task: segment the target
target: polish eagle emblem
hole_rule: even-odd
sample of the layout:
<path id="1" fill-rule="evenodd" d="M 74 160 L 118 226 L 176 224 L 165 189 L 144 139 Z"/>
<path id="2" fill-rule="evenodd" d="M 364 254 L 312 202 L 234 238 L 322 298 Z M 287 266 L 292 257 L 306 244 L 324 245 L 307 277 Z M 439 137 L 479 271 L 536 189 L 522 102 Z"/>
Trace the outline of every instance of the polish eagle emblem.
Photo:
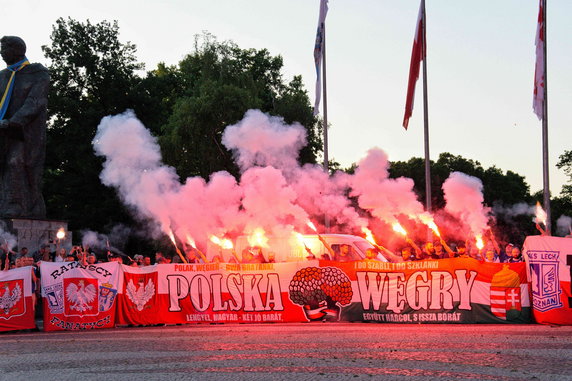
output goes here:
<path id="1" fill-rule="evenodd" d="M 7 283 L 4 287 L 4 292 L 2 296 L 0 296 L 0 309 L 4 310 L 5 315 L 9 313 L 11 308 L 15 306 L 22 297 L 22 289 L 18 283 L 11 291 Z"/>
<path id="2" fill-rule="evenodd" d="M 144 280 L 139 280 L 139 288 L 135 285 L 132 278 L 126 286 L 126 293 L 129 299 L 136 307 L 138 311 L 142 311 L 146 303 L 154 296 L 155 292 L 155 286 L 151 278 L 144 286 Z"/>
<path id="3" fill-rule="evenodd" d="M 93 308 L 90 305 L 94 300 L 97 294 L 95 286 L 92 284 L 88 284 L 86 287 L 84 280 L 79 280 L 78 284 L 70 283 L 67 287 L 66 292 L 67 296 L 67 300 L 71 303 L 70 308 L 71 310 L 75 310 L 81 313 Z"/>

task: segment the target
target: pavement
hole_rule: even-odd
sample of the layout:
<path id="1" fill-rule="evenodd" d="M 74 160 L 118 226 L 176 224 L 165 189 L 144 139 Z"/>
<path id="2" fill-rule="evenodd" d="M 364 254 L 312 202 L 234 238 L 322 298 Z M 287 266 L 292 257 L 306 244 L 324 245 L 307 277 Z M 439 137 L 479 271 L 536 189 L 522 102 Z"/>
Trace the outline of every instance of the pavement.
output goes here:
<path id="1" fill-rule="evenodd" d="M 572 327 L 533 325 L 413 325 L 358 323 L 292 323 L 288 324 L 253 324 L 195 325 L 123 328 L 77 332 L 21 332 L 0 334 L 0 380 L 281 380 L 428 380 L 444 379 L 465 380 L 572 380 Z"/>

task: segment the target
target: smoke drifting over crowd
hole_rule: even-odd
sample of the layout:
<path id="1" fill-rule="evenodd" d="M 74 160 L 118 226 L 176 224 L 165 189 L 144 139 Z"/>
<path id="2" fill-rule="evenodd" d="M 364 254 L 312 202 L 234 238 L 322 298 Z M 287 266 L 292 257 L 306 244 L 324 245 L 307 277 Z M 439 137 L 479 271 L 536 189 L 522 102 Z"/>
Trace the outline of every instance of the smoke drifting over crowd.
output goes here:
<path id="1" fill-rule="evenodd" d="M 222 142 L 232 152 L 242 172 L 238 181 L 227 172 L 214 172 L 207 181 L 200 177 L 190 177 L 181 182 L 174 169 L 161 163 L 160 149 L 156 140 L 132 112 L 106 117 L 101 121 L 93 144 L 96 154 L 105 158 L 101 179 L 105 185 L 116 188 L 122 200 L 143 219 L 154 221 L 154 232 L 168 234 L 172 231 L 183 242 L 196 241 L 199 246 L 204 245 L 213 235 L 221 238 L 253 233 L 258 228 L 270 235 L 290 235 L 294 232 L 308 232 L 307 222 L 312 221 L 323 231 L 322 223 L 327 216 L 332 226 L 331 231 L 352 234 L 361 234 L 361 228 L 369 226 L 376 235 L 383 236 L 391 229 L 391 224 L 399 221 L 424 231 L 433 218 L 425 212 L 413 189 L 413 180 L 406 178 L 389 179 L 389 161 L 386 153 L 378 148 L 371 148 L 359 163 L 353 175 L 339 172 L 330 177 L 317 165 L 300 166 L 297 161 L 299 151 L 306 143 L 306 130 L 297 123 L 288 126 L 281 118 L 267 115 L 257 110 L 249 110 L 240 122 L 225 129 Z M 444 211 L 464 225 L 459 228 L 473 235 L 482 234 L 487 227 L 490 210 L 483 205 L 482 184 L 478 179 L 456 172 L 443 185 L 447 204 Z"/>

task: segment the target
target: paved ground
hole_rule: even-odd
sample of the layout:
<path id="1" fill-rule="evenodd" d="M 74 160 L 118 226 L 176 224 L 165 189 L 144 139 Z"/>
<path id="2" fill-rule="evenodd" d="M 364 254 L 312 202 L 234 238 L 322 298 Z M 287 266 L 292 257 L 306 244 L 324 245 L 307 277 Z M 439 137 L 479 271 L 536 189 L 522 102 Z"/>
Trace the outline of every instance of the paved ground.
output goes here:
<path id="1" fill-rule="evenodd" d="M 373 380 L 380 379 L 405 380 L 456 379 L 501 380 L 572 380 L 572 327 L 556 327 L 532 325 L 405 325 L 351 323 L 315 323 L 309 324 L 226 325 L 201 325 L 129 328 L 81 332 L 45 333 L 41 332 L 0 334 L 0 380 L 234 380 Z"/>

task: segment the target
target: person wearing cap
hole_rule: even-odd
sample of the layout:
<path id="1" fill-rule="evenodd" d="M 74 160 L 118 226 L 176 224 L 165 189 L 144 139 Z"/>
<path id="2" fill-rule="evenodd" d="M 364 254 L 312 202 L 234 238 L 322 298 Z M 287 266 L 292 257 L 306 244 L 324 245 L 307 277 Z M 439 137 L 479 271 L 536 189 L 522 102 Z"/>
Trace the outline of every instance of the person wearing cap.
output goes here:
<path id="1" fill-rule="evenodd" d="M 522 258 L 520 249 L 517 247 L 513 245 L 510 252 L 507 257 L 504 261 L 506 263 L 514 263 L 523 262 L 523 258 Z"/>
<path id="2" fill-rule="evenodd" d="M 86 260 L 87 260 L 87 264 L 96 264 L 98 262 L 95 253 L 91 252 L 88 252 Z"/>

